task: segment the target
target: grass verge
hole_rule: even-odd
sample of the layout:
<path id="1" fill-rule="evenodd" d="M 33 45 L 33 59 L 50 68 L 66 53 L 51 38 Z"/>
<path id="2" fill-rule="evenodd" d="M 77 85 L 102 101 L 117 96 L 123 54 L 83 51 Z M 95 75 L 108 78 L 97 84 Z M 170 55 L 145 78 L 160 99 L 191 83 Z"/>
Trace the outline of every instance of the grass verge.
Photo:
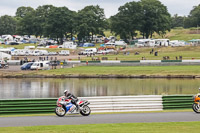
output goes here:
<path id="1" fill-rule="evenodd" d="M 98 113 L 92 113 L 92 115 L 101 114 L 126 114 L 130 113 L 128 114 L 133 113 L 160 113 L 175 112 L 191 112 L 194 110 L 190 109 L 180 109 L 178 110 L 170 110 L 156 111 L 141 111 L 127 112 L 112 112 Z M 6 115 L 0 115 L 0 117 L 19 117 L 34 116 L 55 116 L 55 113 L 47 113 L 45 114 L 26 114 L 20 115 L 22 114 L 18 115 L 16 114 Z"/>
<path id="2" fill-rule="evenodd" d="M 7 127 L 0 128 L 0 132 L 4 133 L 6 132 L 25 133 L 36 133 L 34 132 L 40 133 L 44 133 L 42 132 L 49 133 L 65 132 L 70 133 L 142 133 L 146 132 L 151 133 L 170 133 L 168 132 L 175 133 L 186 133 L 191 132 L 195 133 L 199 132 L 200 128 L 199 123 L 200 125 L 200 122 L 169 122 L 167 123 L 128 123 L 108 124 L 97 124 L 77 125 L 72 125 L 52 126 L 41 126 L 21 127 L 11 127 L 7 128 Z"/>

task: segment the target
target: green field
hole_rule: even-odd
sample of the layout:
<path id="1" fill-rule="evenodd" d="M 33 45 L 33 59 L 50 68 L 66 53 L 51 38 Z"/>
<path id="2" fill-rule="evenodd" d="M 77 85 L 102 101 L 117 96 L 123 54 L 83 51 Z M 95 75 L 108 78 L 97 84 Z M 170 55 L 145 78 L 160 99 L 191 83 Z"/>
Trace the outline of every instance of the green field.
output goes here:
<path id="1" fill-rule="evenodd" d="M 199 66 L 79 66 L 81 67 L 70 68 L 60 69 L 46 70 L 35 72 L 30 71 L 30 75 L 38 74 L 47 75 L 200 75 L 200 70 Z"/>
<path id="2" fill-rule="evenodd" d="M 166 38 L 172 40 L 182 40 L 186 41 L 194 39 L 200 39 L 200 34 L 195 34 L 192 32 L 196 30 L 186 29 L 181 28 L 177 28 L 175 29 L 171 29 L 171 31 L 166 33 L 166 35 L 164 36 L 159 36 L 159 35 L 155 33 L 153 36 L 153 38 L 157 39 Z M 110 36 L 114 36 L 114 34 L 109 31 L 104 31 L 105 36 L 109 37 Z M 138 31 L 138 33 L 137 38 L 141 38 L 142 37 Z M 120 39 L 119 35 L 118 37 L 117 35 L 117 39 Z"/>
<path id="3" fill-rule="evenodd" d="M 196 34 L 192 33 L 194 30 L 186 29 L 179 28 L 181 29 L 173 29 L 169 32 L 167 32 L 167 34 L 163 37 L 166 38 L 167 38 L 171 40 L 182 40 L 186 41 L 194 39 L 200 39 L 200 34 Z M 155 34 L 154 34 L 153 38 L 162 38 L 162 37 Z"/>
<path id="4" fill-rule="evenodd" d="M 198 133 L 200 129 L 200 122 L 171 122 L 167 123 L 129 123 L 109 124 L 99 124 L 79 125 L 72 125 L 52 126 L 41 126 L 21 127 L 11 127 L 7 128 L 7 127 L 0 128 L 0 133 L 12 133 L 10 132 L 19 133 L 45 133 L 56 133 L 60 132 L 73 133 L 147 133 L 145 132 L 152 133 L 186 133 L 190 132 L 194 133 Z"/>

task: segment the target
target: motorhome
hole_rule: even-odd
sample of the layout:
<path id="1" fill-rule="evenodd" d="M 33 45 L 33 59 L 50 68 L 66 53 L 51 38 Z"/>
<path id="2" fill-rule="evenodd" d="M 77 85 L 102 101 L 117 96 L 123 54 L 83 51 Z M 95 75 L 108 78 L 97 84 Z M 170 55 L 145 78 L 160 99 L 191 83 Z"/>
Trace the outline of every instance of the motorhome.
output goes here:
<path id="1" fill-rule="evenodd" d="M 48 55 L 48 51 L 46 50 L 33 50 L 33 52 L 31 54 L 35 56 L 39 56 Z"/>
<path id="2" fill-rule="evenodd" d="M 169 46 L 169 39 L 155 39 L 155 42 L 156 46 Z"/>
<path id="3" fill-rule="evenodd" d="M 30 55 L 30 50 L 24 49 L 16 49 L 12 51 L 11 50 L 11 55 L 14 56 L 26 56 Z"/>
<path id="4" fill-rule="evenodd" d="M 50 69 L 50 64 L 49 66 L 50 62 L 48 61 L 41 61 L 37 62 L 34 62 L 31 67 L 31 70 L 46 70 Z"/>
<path id="5" fill-rule="evenodd" d="M 93 55 L 97 53 L 97 49 L 95 48 L 88 48 L 83 51 L 79 52 L 79 55 L 88 55 L 93 54 Z"/>
<path id="6" fill-rule="evenodd" d="M 135 45 L 138 47 L 154 47 L 155 45 L 155 40 L 149 39 L 139 39 L 137 43 Z"/>
<path id="7" fill-rule="evenodd" d="M 1 47 L 0 52 L 8 53 L 6 54 L 11 54 L 12 49 L 8 48 L 2 48 Z"/>
<path id="8" fill-rule="evenodd" d="M 115 45 L 118 46 L 124 46 L 128 44 L 123 41 L 115 41 Z"/>
<path id="9" fill-rule="evenodd" d="M 65 55 L 69 56 L 70 55 L 70 51 L 68 50 L 61 50 L 59 53 L 59 55 Z"/>
<path id="10" fill-rule="evenodd" d="M 77 44 L 75 42 L 71 41 L 67 41 L 63 43 L 64 44 L 57 47 L 59 48 L 63 48 L 72 49 L 76 49 L 77 48 Z"/>
<path id="11" fill-rule="evenodd" d="M 185 41 L 173 40 L 169 42 L 169 45 L 173 47 L 181 46 L 185 46 L 186 45 Z"/>
<path id="12" fill-rule="evenodd" d="M 2 39 L 5 41 L 13 41 L 13 37 L 10 35 L 2 35 Z"/>

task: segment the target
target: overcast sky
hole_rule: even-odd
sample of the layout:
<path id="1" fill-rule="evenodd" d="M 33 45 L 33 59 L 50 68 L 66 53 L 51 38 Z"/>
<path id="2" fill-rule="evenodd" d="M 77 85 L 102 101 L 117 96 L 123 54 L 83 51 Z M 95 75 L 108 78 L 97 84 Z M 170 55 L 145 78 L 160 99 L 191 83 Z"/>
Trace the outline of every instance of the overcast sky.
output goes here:
<path id="1" fill-rule="evenodd" d="M 18 7 L 23 6 L 30 6 L 34 8 L 36 8 L 41 5 L 45 5 L 48 4 L 53 5 L 58 7 L 62 6 L 66 6 L 67 7 L 71 10 L 77 11 L 82 9 L 86 6 L 91 5 L 100 5 L 100 7 L 104 9 L 105 14 L 107 18 L 117 13 L 119 7 L 125 4 L 125 3 L 133 1 L 133 0 L 0 0 L 0 16 L 5 15 L 9 15 L 14 16 L 16 11 Z M 177 14 L 182 16 L 186 15 L 186 17 L 193 8 L 193 6 L 196 6 L 200 4 L 200 0 L 159 0 L 166 6 L 167 6 L 169 13 L 171 13 L 171 15 Z M 136 1 L 138 1 L 139 0 L 134 0 Z"/>

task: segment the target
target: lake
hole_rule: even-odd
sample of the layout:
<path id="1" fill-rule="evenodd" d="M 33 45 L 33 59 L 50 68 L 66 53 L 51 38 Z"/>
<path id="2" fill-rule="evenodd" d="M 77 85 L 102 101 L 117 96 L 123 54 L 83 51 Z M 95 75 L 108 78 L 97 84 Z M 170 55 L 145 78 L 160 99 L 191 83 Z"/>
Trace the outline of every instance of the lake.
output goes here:
<path id="1" fill-rule="evenodd" d="M 85 79 L 81 78 L 68 78 L 64 79 L 42 78 L 34 78 L 18 79 L 2 78 L 0 81 L 0 99 L 4 99 L 27 98 L 57 98 L 62 95 L 64 90 L 67 89 L 76 96 L 80 97 L 103 96 L 116 96 L 139 95 L 167 95 L 184 94 L 188 94 L 192 95 L 197 93 L 200 86 L 200 79 L 133 79 L 125 78 L 115 79 L 113 78 L 109 79 L 89 78 Z"/>

